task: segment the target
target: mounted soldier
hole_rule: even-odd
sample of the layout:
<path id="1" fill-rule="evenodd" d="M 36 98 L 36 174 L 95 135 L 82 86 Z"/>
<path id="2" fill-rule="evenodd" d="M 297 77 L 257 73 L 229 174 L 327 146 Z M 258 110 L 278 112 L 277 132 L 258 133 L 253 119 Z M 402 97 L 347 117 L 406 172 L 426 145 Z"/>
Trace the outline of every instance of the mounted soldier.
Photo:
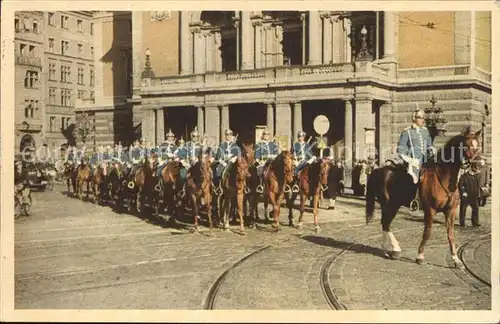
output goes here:
<path id="1" fill-rule="evenodd" d="M 197 162 L 199 154 L 200 154 L 201 150 L 200 133 L 199 135 L 198 131 L 196 126 L 193 131 L 191 133 L 191 141 L 187 142 L 186 145 L 187 156 L 188 166 L 191 167 Z"/>
<path id="2" fill-rule="evenodd" d="M 257 193 L 263 193 L 263 180 L 265 172 L 267 168 L 272 161 L 280 152 L 279 147 L 275 141 L 270 139 L 270 132 L 266 129 L 264 129 L 262 134 L 261 141 L 257 143 L 256 148 L 255 154 L 255 158 L 257 163 L 257 171 L 259 178 L 260 182 L 256 189 Z"/>
<path id="3" fill-rule="evenodd" d="M 145 150 L 144 146 L 143 145 L 142 146 L 140 141 L 135 141 L 133 148 L 132 146 L 129 153 L 131 157 L 131 159 L 132 165 L 131 170 L 129 175 L 131 179 L 129 181 L 129 185 L 128 183 L 129 188 L 133 188 L 134 186 L 133 177 L 139 166 L 143 161 Z"/>
<path id="4" fill-rule="evenodd" d="M 412 115 L 412 125 L 404 129 L 400 136 L 397 148 L 397 154 L 406 164 L 408 174 L 412 176 L 414 185 L 419 182 L 419 177 L 422 165 L 431 159 L 434 154 L 432 139 L 428 130 L 424 125 L 425 121 L 425 112 L 422 110 L 415 110 Z"/>
<path id="5" fill-rule="evenodd" d="M 295 171 L 295 175 L 294 184 L 292 187 L 292 192 L 296 193 L 299 192 L 299 188 L 298 184 L 297 184 L 300 172 L 307 164 L 313 163 L 316 159 L 312 152 L 312 146 L 309 145 L 309 140 L 307 143 L 305 140 L 306 133 L 303 131 L 299 131 L 297 135 L 298 137 L 297 141 L 293 144 L 292 153 L 294 157 Z"/>
<path id="6" fill-rule="evenodd" d="M 170 129 L 166 136 L 166 141 L 159 146 L 158 151 L 158 162 L 159 166 L 157 170 L 157 176 L 161 176 L 161 171 L 168 161 L 174 160 L 176 156 L 175 154 L 177 147 L 175 144 L 175 135 Z"/>
<path id="7" fill-rule="evenodd" d="M 183 138 L 181 137 L 178 141 L 178 145 L 176 150 L 174 153 L 175 157 L 175 161 L 176 161 L 180 162 L 182 166 L 180 170 L 180 175 L 181 183 L 185 181 L 187 177 L 187 170 L 189 166 L 189 164 L 187 160 L 188 156 L 188 152 L 187 147 Z"/>
<path id="8" fill-rule="evenodd" d="M 228 172 L 231 166 L 241 154 L 241 149 L 237 146 L 235 138 L 231 129 L 225 129 L 225 141 L 221 142 L 221 143 L 217 149 L 215 156 L 215 160 L 218 162 L 215 168 L 214 184 L 219 187 L 221 178 Z"/>

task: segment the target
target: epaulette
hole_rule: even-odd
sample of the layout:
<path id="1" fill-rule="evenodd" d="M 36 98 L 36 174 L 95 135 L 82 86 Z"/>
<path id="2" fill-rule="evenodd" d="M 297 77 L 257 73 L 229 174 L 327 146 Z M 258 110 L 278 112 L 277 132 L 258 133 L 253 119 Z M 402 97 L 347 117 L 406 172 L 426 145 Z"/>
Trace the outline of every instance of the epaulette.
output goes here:
<path id="1" fill-rule="evenodd" d="M 408 130 L 412 128 L 412 126 L 409 126 L 405 128 L 404 131 Z"/>

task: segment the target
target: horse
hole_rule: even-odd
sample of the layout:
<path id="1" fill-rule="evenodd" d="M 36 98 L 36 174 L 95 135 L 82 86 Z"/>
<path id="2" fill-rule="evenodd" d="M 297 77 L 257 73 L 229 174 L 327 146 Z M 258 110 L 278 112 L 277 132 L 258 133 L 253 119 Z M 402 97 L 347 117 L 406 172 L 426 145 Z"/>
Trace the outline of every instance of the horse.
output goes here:
<path id="1" fill-rule="evenodd" d="M 77 194 L 79 199 L 82 200 L 82 192 L 84 183 L 86 183 L 87 187 L 87 198 L 88 198 L 90 190 L 91 175 L 91 171 L 90 167 L 86 162 L 86 161 L 82 159 L 82 161 L 80 165 L 76 168 L 76 182 Z"/>
<path id="2" fill-rule="evenodd" d="M 92 178 L 92 186 L 94 202 L 100 204 L 103 200 L 103 195 L 106 191 L 106 187 L 105 187 L 108 174 L 108 163 L 104 162 L 96 166 L 93 171 Z"/>
<path id="3" fill-rule="evenodd" d="M 320 228 L 318 221 L 318 208 L 320 196 L 322 191 L 326 191 L 328 188 L 328 177 L 331 164 L 328 159 L 322 159 L 306 165 L 301 171 L 298 180 L 299 184 L 300 206 L 300 213 L 297 228 L 302 228 L 303 212 L 304 214 L 306 200 L 313 198 L 313 209 L 315 232 L 319 234 Z M 292 193 L 292 197 L 287 203 L 294 203 L 297 193 Z"/>
<path id="4" fill-rule="evenodd" d="M 220 211 L 221 219 L 223 219 L 223 227 L 225 230 L 229 230 L 229 215 L 233 209 L 233 205 L 236 201 L 237 212 L 240 220 L 240 233 L 245 235 L 244 222 L 244 215 L 243 204 L 247 186 L 246 182 L 248 175 L 248 164 L 246 159 L 239 155 L 236 160 L 221 180 L 222 181 L 223 197 L 223 207 Z"/>
<path id="5" fill-rule="evenodd" d="M 212 217 L 212 172 L 211 167 L 210 154 L 202 154 L 199 155 L 198 160 L 188 171 L 186 186 L 186 191 L 187 199 L 189 199 L 192 207 L 192 215 L 194 218 L 194 232 L 198 234 L 198 226 L 199 210 L 201 206 L 201 197 L 204 200 L 207 210 L 210 232 L 213 228 Z"/>
<path id="6" fill-rule="evenodd" d="M 76 187 L 76 168 L 74 164 L 66 162 L 64 165 L 64 169 L 63 173 L 66 178 L 67 188 L 67 192 L 70 193 L 71 191 L 71 186 L 75 195 L 77 190 Z"/>
<path id="7" fill-rule="evenodd" d="M 273 213 L 273 227 L 277 229 L 279 228 L 279 219 L 281 203 L 285 195 L 286 188 L 293 180 L 293 157 L 291 151 L 282 151 L 271 163 L 264 178 L 264 205 L 266 220 L 269 220 L 267 213 L 267 208 L 269 201 L 273 207 L 272 215 Z M 293 223 L 291 219 L 289 223 Z M 290 209 L 290 215 L 292 212 Z M 288 187 L 288 191 L 290 191 Z"/>
<path id="8" fill-rule="evenodd" d="M 146 155 L 145 161 L 136 171 L 134 175 L 132 175 L 134 184 L 135 194 L 135 201 L 136 209 L 139 214 L 143 214 L 145 203 L 145 198 L 147 193 L 150 193 L 148 189 L 151 189 L 152 185 L 152 167 Z"/>
<path id="9" fill-rule="evenodd" d="M 168 161 L 161 171 L 161 175 L 159 181 L 155 187 L 155 191 L 158 191 L 161 198 L 160 204 L 163 203 L 166 208 L 168 212 L 171 212 L 171 216 L 175 218 L 176 209 L 175 208 L 176 198 L 178 194 L 182 195 L 183 191 L 183 188 L 181 184 L 180 175 L 181 163 L 177 161 Z"/>
<path id="10" fill-rule="evenodd" d="M 459 203 L 458 182 L 458 176 L 460 169 L 466 167 L 470 161 L 479 151 L 480 131 L 472 134 L 470 125 L 460 134 L 450 139 L 437 153 L 435 159 L 424 165 L 420 176 L 418 185 L 414 185 L 411 177 L 404 168 L 396 168 L 388 165 L 374 170 L 368 180 L 365 212 L 367 224 L 373 219 L 375 199 L 379 202 L 382 212 L 381 220 L 383 233 L 383 247 L 386 255 L 394 259 L 400 256 L 401 249 L 397 240 L 390 230 L 391 223 L 401 206 L 406 205 L 414 198 L 418 187 L 419 196 L 424 214 L 424 230 L 422 239 L 418 249 L 417 264 L 422 264 L 424 260 L 424 247 L 430 237 L 434 216 L 439 212 L 444 213 L 449 246 L 452 258 L 456 267 L 463 269 L 464 265 L 458 258 L 454 238 L 454 225 L 457 207 Z"/>
<path id="11" fill-rule="evenodd" d="M 118 205 L 120 196 L 123 188 L 126 186 L 126 182 L 124 179 L 124 169 L 123 165 L 119 162 L 115 162 L 110 166 L 108 174 L 108 184 L 110 201 L 111 200 L 115 201 L 115 205 Z"/>
<path id="12" fill-rule="evenodd" d="M 258 205 L 259 193 L 257 192 L 257 188 L 260 182 L 257 169 L 255 158 L 255 152 L 252 145 L 244 145 L 244 156 L 246 161 L 248 165 L 248 171 L 247 175 L 246 184 L 247 188 L 245 196 L 246 205 L 248 209 L 248 213 L 250 217 L 250 222 L 249 226 L 254 229 L 256 220 L 258 217 L 258 211 L 257 209 Z"/>

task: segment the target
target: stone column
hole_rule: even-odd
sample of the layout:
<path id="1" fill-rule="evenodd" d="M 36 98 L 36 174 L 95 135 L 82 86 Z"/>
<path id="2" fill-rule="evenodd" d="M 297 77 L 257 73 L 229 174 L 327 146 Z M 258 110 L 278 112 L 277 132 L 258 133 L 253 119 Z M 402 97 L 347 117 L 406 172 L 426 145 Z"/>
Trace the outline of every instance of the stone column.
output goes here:
<path id="1" fill-rule="evenodd" d="M 205 118 L 204 110 L 203 106 L 197 106 L 197 125 L 198 131 L 200 134 L 204 134 L 205 132 L 205 122 L 204 124 Z"/>
<path id="2" fill-rule="evenodd" d="M 331 17 L 330 13 L 323 13 L 321 16 L 322 21 L 323 35 L 323 61 L 322 59 L 323 64 L 328 64 L 332 62 L 333 53 L 332 52 L 332 37 L 333 39 L 332 30 L 332 22 L 330 18 Z"/>
<path id="3" fill-rule="evenodd" d="M 215 71 L 220 72 L 222 71 L 222 63 L 221 44 L 221 35 L 220 30 L 218 30 L 214 32 L 214 48 L 215 54 L 214 52 L 215 60 L 215 67 L 214 65 Z"/>
<path id="4" fill-rule="evenodd" d="M 396 61 L 396 52 L 397 48 L 396 44 L 397 34 L 397 18 L 394 12 L 390 11 L 384 11 L 384 52 L 383 59 L 389 61 Z"/>
<path id="5" fill-rule="evenodd" d="M 156 109 L 156 145 L 158 145 L 164 142 L 165 140 L 165 135 L 164 114 L 164 108 L 159 108 L 161 109 Z"/>
<path id="6" fill-rule="evenodd" d="M 255 41 L 254 50 L 254 59 L 255 69 L 260 69 L 262 66 L 262 54 L 261 56 L 262 49 L 261 45 L 262 40 L 261 38 L 262 28 L 262 24 L 261 20 L 256 20 L 251 24 L 253 24 L 254 30 L 254 43 Z"/>
<path id="7" fill-rule="evenodd" d="M 317 65 L 321 63 L 321 55 L 320 51 L 321 45 L 321 31 L 320 26 L 319 11 L 309 11 L 309 20 L 308 18 L 309 26 L 309 56 L 308 65 Z"/>
<path id="8" fill-rule="evenodd" d="M 194 52 L 193 58 L 194 62 L 194 74 L 201 74 L 205 72 L 205 52 L 204 39 L 200 28 L 193 28 L 192 31 L 193 36 Z"/>
<path id="9" fill-rule="evenodd" d="M 283 45 L 282 46 L 283 38 L 283 25 L 281 24 L 276 24 L 274 28 L 274 37 L 273 41 L 274 45 L 274 49 L 273 52 L 277 55 L 273 55 L 274 61 L 274 66 L 281 66 L 284 64 Z"/>
<path id="10" fill-rule="evenodd" d="M 379 155 L 379 160 L 380 166 L 384 164 L 386 159 L 392 155 L 392 110 L 392 104 L 388 102 L 384 102 L 379 109 L 380 119 L 380 123 L 378 131 L 380 140 Z"/>
<path id="11" fill-rule="evenodd" d="M 215 105 L 206 105 L 205 109 L 206 129 L 204 131 L 205 135 L 210 136 L 208 137 L 213 138 L 218 144 L 220 141 L 220 128 L 219 108 Z"/>
<path id="12" fill-rule="evenodd" d="M 373 126 L 372 103 L 372 99 L 356 99 L 355 106 L 356 111 L 355 126 L 355 159 L 364 159 L 368 157 L 367 154 L 368 153 L 365 141 L 365 136 L 366 128 L 372 128 Z"/>
<path id="13" fill-rule="evenodd" d="M 272 27 L 270 22 L 263 23 L 264 48 L 264 62 L 265 62 L 264 66 L 265 68 L 270 67 L 272 67 L 272 55 L 273 48 L 272 43 L 273 45 L 272 36 Z"/>
<path id="14" fill-rule="evenodd" d="M 345 45 L 343 41 L 344 31 L 343 33 L 342 22 L 337 15 L 330 17 L 332 32 L 332 38 L 331 47 L 332 59 L 333 63 L 344 63 L 344 51 Z"/>
<path id="15" fill-rule="evenodd" d="M 156 128 L 155 117 L 155 113 L 154 109 L 147 107 L 143 106 L 141 110 L 142 114 L 142 126 L 141 124 L 142 136 L 146 142 L 147 143 L 155 144 L 156 139 L 155 132 Z"/>
<path id="16" fill-rule="evenodd" d="M 267 109 L 266 120 L 267 128 L 272 135 L 274 135 L 274 108 L 272 103 L 267 103 Z"/>
<path id="17" fill-rule="evenodd" d="M 345 151 L 344 156 L 346 167 L 351 168 L 353 167 L 352 158 L 353 160 L 353 111 L 352 104 L 351 100 L 345 100 L 345 120 L 344 139 L 345 147 L 346 147 Z"/>
<path id="18" fill-rule="evenodd" d="M 236 70 L 240 70 L 240 45 L 241 41 L 240 36 L 240 18 L 238 10 L 235 14 L 235 16 L 233 19 L 233 25 L 236 31 Z"/>
<path id="19" fill-rule="evenodd" d="M 344 62 L 349 63 L 347 62 L 352 62 L 352 46 L 350 36 L 349 36 L 351 32 L 351 22 L 350 18 L 344 18 L 343 21 L 343 36 L 344 52 L 343 54 L 344 58 Z"/>
<path id="20" fill-rule="evenodd" d="M 212 38 L 212 34 L 210 30 L 204 30 L 202 33 L 204 38 L 205 56 L 205 72 L 213 72 L 214 70 L 214 53 L 213 48 L 214 43 Z"/>
<path id="21" fill-rule="evenodd" d="M 132 31 L 133 75 L 133 93 L 135 94 L 140 92 L 141 84 L 141 74 L 144 66 L 145 52 L 145 48 L 143 48 L 142 18 L 143 12 L 139 11 L 132 11 Z M 99 60 L 104 54 L 102 50 L 102 42 L 95 42 L 95 49 L 94 58 Z M 96 69 L 95 77 L 96 75 L 96 87 L 98 82 L 98 78 L 102 78 L 99 73 Z M 99 95 L 97 89 L 96 90 L 95 94 L 96 98 L 96 103 L 101 101 L 98 100 Z M 94 26 L 95 29 L 99 20 L 100 19 L 96 19 L 96 23 Z M 99 52 L 100 47 L 101 48 L 100 53 Z"/>
<path id="22" fill-rule="evenodd" d="M 302 131 L 302 106 L 300 101 L 293 104 L 293 136 L 297 136 L 297 134 L 301 129 Z"/>
<path id="23" fill-rule="evenodd" d="M 302 65 L 306 65 L 306 13 L 304 12 L 302 12 L 300 18 L 300 19 L 302 23 Z"/>
<path id="24" fill-rule="evenodd" d="M 290 103 L 276 103 L 276 125 L 275 136 L 286 136 L 288 140 L 286 144 L 288 149 L 290 148 L 293 139 L 293 135 L 291 133 L 292 118 Z"/>
<path id="25" fill-rule="evenodd" d="M 254 52 L 254 32 L 252 24 L 250 20 L 250 11 L 241 11 L 241 33 L 242 55 L 242 70 L 249 70 L 254 68 L 253 60 Z"/>
<path id="26" fill-rule="evenodd" d="M 180 22 L 181 20 L 180 29 L 180 53 L 181 59 L 180 74 L 185 75 L 193 73 L 192 60 L 193 60 L 192 45 L 191 39 L 192 39 L 189 27 L 190 19 L 190 11 L 180 11 Z"/>
<path id="27" fill-rule="evenodd" d="M 220 138 L 224 138 L 224 133 L 226 129 L 230 128 L 229 121 L 229 109 L 228 105 L 222 105 L 221 108 L 221 117 L 220 134 Z"/>

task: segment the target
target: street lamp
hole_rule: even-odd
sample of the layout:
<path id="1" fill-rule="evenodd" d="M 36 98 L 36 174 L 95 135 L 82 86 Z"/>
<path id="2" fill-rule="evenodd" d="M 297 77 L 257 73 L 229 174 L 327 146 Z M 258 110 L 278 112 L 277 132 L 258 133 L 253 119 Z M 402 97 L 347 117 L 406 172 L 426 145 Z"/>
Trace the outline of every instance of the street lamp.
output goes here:
<path id="1" fill-rule="evenodd" d="M 148 47 L 145 52 L 145 66 L 141 76 L 143 77 L 141 78 L 154 78 L 155 76 L 155 75 L 152 69 L 151 60 L 150 62 L 151 54 L 149 48 Z"/>
<path id="2" fill-rule="evenodd" d="M 360 49 L 356 58 L 357 60 L 362 61 L 368 61 L 373 59 L 373 57 L 368 48 L 368 44 L 367 40 L 368 30 L 367 30 L 365 25 L 364 24 L 360 32 L 361 34 L 361 38 Z"/>
<path id="3" fill-rule="evenodd" d="M 436 106 L 437 101 L 433 95 L 430 101 L 432 107 L 429 107 L 424 110 L 426 114 L 425 121 L 430 133 L 433 143 L 436 136 L 440 136 L 445 134 L 446 130 L 445 126 L 447 121 L 444 117 L 442 108 Z"/>

